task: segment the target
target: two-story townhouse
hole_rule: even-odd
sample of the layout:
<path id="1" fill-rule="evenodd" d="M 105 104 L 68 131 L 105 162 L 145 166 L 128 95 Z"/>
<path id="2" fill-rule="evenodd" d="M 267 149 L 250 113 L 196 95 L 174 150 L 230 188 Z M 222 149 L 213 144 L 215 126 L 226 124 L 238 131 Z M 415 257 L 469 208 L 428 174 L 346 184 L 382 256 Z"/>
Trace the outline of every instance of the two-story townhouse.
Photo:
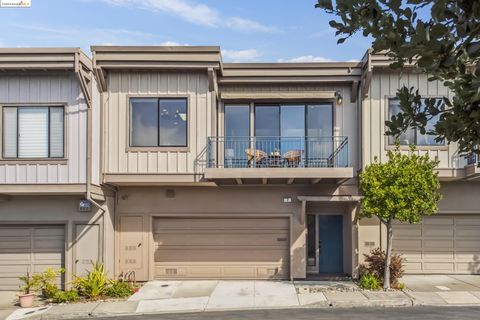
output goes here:
<path id="1" fill-rule="evenodd" d="M 439 210 L 436 215 L 424 218 L 420 225 L 399 224 L 394 227 L 393 238 L 393 249 L 406 259 L 405 267 L 406 273 L 480 274 L 480 268 L 480 187 L 480 170 L 475 156 L 467 159 L 463 156 L 459 156 L 456 144 L 447 142 L 436 142 L 434 136 L 424 135 L 414 129 L 410 129 L 400 136 L 401 148 L 407 152 L 409 144 L 416 144 L 418 154 L 427 154 L 433 159 L 439 159 L 438 171 L 441 184 L 441 191 L 443 198 L 439 205 Z M 360 157 L 363 168 L 374 161 L 374 156 L 383 162 L 386 158 L 387 150 L 394 148 L 394 138 L 385 136 L 385 121 L 398 112 L 398 102 L 395 96 L 398 89 L 404 85 L 417 88 L 422 96 L 434 98 L 451 97 L 451 92 L 440 82 L 429 82 L 426 74 L 416 73 L 408 67 L 400 73 L 392 71 L 388 66 L 390 62 L 386 56 L 373 53 L 369 50 L 362 60 L 364 70 L 363 82 L 364 94 L 361 98 L 360 127 L 362 145 Z M 386 229 L 381 226 L 377 219 L 361 219 L 359 223 L 359 248 L 361 257 L 373 247 L 386 247 Z M 433 128 L 437 120 L 434 118 L 428 122 L 428 128 Z"/>
<path id="2" fill-rule="evenodd" d="M 307 274 L 329 273 L 352 274 L 358 263 L 357 244 L 358 234 L 355 215 L 359 200 L 355 177 L 360 165 L 358 155 L 358 90 L 362 69 L 360 63 L 273 64 L 223 64 L 219 47 L 97 47 L 92 47 L 95 71 L 101 88 L 101 101 L 104 132 L 103 143 L 103 182 L 118 189 L 118 203 L 116 209 L 117 251 L 117 272 L 135 271 L 137 280 L 160 278 L 241 278 L 276 279 L 305 278 Z"/>
<path id="3" fill-rule="evenodd" d="M 103 261 L 109 271 L 113 274 L 114 227 L 113 222 L 113 193 L 100 186 L 100 154 L 99 135 L 100 131 L 98 93 L 92 71 L 92 60 L 77 48 L 27 48 L 7 49 L 1 48 L 0 53 L 0 121 L 1 125 L 0 154 L 0 290 L 18 290 L 18 276 L 42 271 L 49 267 L 65 267 L 65 274 L 62 282 L 70 282 L 73 274 L 82 275 L 92 262 Z"/>

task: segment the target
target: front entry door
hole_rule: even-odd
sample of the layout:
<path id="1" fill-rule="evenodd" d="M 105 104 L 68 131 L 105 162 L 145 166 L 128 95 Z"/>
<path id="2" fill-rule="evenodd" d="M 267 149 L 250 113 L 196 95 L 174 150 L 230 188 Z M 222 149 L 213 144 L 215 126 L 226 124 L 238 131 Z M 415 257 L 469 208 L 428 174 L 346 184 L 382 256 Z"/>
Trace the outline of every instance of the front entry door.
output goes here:
<path id="1" fill-rule="evenodd" d="M 339 215 L 318 215 L 318 233 L 319 269 L 319 273 L 335 274 L 339 274 L 343 273 L 343 216 Z"/>

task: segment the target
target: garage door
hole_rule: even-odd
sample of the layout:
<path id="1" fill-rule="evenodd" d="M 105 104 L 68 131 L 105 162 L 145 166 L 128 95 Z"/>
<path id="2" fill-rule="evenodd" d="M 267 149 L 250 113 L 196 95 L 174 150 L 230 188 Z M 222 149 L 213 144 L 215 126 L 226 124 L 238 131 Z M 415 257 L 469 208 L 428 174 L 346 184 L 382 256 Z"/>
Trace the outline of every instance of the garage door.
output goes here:
<path id="1" fill-rule="evenodd" d="M 289 220 L 285 218 L 231 218 L 154 218 L 153 222 L 154 256 L 155 269 L 154 274 L 156 278 L 229 279 L 284 279 L 289 277 L 289 242 Z"/>
<path id="2" fill-rule="evenodd" d="M 63 266 L 65 246 L 64 237 L 64 226 L 5 226 L 0 226 L 0 290 L 19 290 L 19 283 L 18 277 L 26 274 L 27 271 L 31 273 L 40 272 L 49 267 L 59 268 Z"/>
<path id="3" fill-rule="evenodd" d="M 394 231 L 393 250 L 402 254 L 406 260 L 405 269 L 406 273 L 430 273 L 465 274 L 476 274 L 480 273 L 480 216 L 438 216 L 426 217 L 420 225 L 398 224 L 394 226 Z"/>

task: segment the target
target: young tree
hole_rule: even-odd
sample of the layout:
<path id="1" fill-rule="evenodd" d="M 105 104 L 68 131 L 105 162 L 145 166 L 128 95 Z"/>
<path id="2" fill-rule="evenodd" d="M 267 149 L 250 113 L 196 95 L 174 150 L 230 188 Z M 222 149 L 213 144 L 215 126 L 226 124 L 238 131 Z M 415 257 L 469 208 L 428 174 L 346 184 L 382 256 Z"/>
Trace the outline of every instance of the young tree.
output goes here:
<path id="1" fill-rule="evenodd" d="M 406 64 L 410 64 L 420 72 L 430 74 L 429 81 L 440 80 L 453 94 L 453 99 L 444 98 L 440 103 L 431 98 L 425 99 L 425 107 L 421 101 L 421 97 L 415 88 L 402 87 L 397 94 L 400 100 L 402 113 L 386 122 L 389 129 L 387 134 L 397 136 L 409 127 L 417 127 L 423 135 L 428 119 L 439 115 L 439 120 L 434 129 L 426 132 L 436 136 L 436 141 L 458 142 L 460 152 L 464 154 L 472 152 L 479 154 L 480 136 L 480 0 L 335 0 L 318 0 L 316 7 L 336 16 L 336 20 L 330 21 L 330 26 L 337 30 L 335 34 L 341 36 L 337 42 L 342 43 L 356 33 L 361 33 L 366 37 L 371 37 L 374 53 L 384 52 L 392 58 L 391 68 L 401 69 Z"/>
<path id="2" fill-rule="evenodd" d="M 364 197 L 361 206 L 361 217 L 368 217 L 377 216 L 387 229 L 387 243 L 385 263 L 384 286 L 385 291 L 390 288 L 390 264 L 391 260 L 393 231 L 392 226 L 394 220 L 413 224 L 421 222 L 423 216 L 436 213 L 438 203 L 442 197 L 439 191 L 440 185 L 435 168 L 438 164 L 438 161 L 431 160 L 427 154 L 420 156 L 415 152 L 415 148 L 411 146 L 411 151 L 407 154 L 401 154 L 398 144 L 396 150 L 387 152 L 388 162 L 380 163 L 376 157 L 374 163 L 368 165 L 360 175 L 360 187 Z"/>

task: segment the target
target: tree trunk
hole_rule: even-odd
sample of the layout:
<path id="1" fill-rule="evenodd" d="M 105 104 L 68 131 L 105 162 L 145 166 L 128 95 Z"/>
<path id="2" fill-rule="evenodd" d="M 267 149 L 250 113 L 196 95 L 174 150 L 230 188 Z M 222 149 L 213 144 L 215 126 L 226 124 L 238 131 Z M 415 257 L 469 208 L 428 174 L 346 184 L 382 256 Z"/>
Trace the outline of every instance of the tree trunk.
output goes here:
<path id="1" fill-rule="evenodd" d="M 392 224 L 393 220 L 390 216 L 386 224 L 387 230 L 387 244 L 385 261 L 384 274 L 384 281 L 383 288 L 385 291 L 389 289 L 390 289 L 390 267 L 391 259 L 392 245 L 393 231 Z"/>

